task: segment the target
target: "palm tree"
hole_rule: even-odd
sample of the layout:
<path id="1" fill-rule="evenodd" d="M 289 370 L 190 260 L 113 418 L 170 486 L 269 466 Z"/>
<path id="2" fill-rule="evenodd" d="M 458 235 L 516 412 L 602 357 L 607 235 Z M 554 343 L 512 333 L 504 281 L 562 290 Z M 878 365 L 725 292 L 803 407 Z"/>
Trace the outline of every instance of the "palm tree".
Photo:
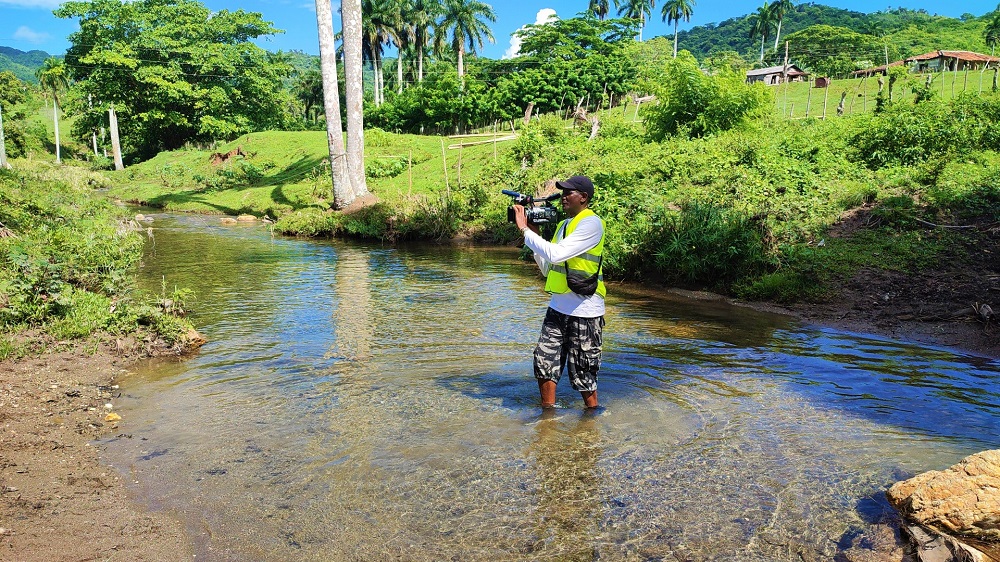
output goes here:
<path id="1" fill-rule="evenodd" d="M 610 11 L 609 0 L 589 0 L 588 11 L 592 13 L 601 20 L 603 21 Z"/>
<path id="2" fill-rule="evenodd" d="M 329 0 L 315 0 L 318 29 L 324 112 L 326 116 L 326 123 L 333 190 L 333 206 L 338 209 L 349 205 L 354 197 L 347 171 L 347 167 L 340 108 L 340 101 L 336 59 L 337 60 L 331 9 Z"/>
<path id="3" fill-rule="evenodd" d="M 1000 43 L 1000 5 L 998 5 L 997 9 L 984 30 L 984 37 L 985 41 L 991 48 L 995 52 L 997 44 Z"/>
<path id="4" fill-rule="evenodd" d="M 674 25 L 674 43 L 673 56 L 675 59 L 677 55 L 678 37 L 678 26 L 680 19 L 689 22 L 693 13 L 694 0 L 667 0 L 662 9 L 663 20 L 669 25 L 672 21 Z"/>
<path id="5" fill-rule="evenodd" d="M 36 71 L 36 75 L 42 88 L 51 93 L 54 102 L 53 113 L 55 137 L 55 146 L 56 162 L 61 164 L 59 124 L 58 118 L 60 109 L 59 94 L 68 88 L 67 68 L 62 60 L 55 57 L 50 57 L 45 59 L 42 66 Z"/>
<path id="6" fill-rule="evenodd" d="M 397 47 L 397 93 L 402 93 L 403 85 L 403 57 L 404 51 L 408 50 L 414 39 L 413 25 L 407 19 L 410 8 L 411 0 L 386 0 L 384 15 L 386 37 Z"/>
<path id="7" fill-rule="evenodd" d="M 412 0 L 406 19 L 413 25 L 413 47 L 416 52 L 417 60 L 417 81 L 422 83 L 423 75 L 424 54 L 431 41 L 430 33 L 441 10 L 440 0 Z"/>
<path id="8" fill-rule="evenodd" d="M 369 194 L 366 183 L 364 160 L 363 99 L 363 40 L 362 33 L 363 29 L 362 0 L 343 0 L 341 9 L 343 25 L 345 81 L 347 112 L 347 171 L 355 196 L 362 197 Z"/>
<path id="9" fill-rule="evenodd" d="M 464 76 L 464 58 L 466 44 L 469 48 L 468 53 L 475 54 L 477 44 L 480 48 L 484 48 L 484 39 L 493 44 L 494 40 L 491 29 L 483 20 L 495 23 L 496 19 L 495 12 L 491 6 L 479 0 L 445 0 L 442 12 L 442 18 L 437 27 L 437 33 L 443 42 L 449 34 L 451 38 L 451 44 L 457 55 L 457 65 L 458 75 L 461 80 Z"/>
<path id="10" fill-rule="evenodd" d="M 619 5 L 618 15 L 627 18 L 638 19 L 640 24 L 638 39 L 641 43 L 642 40 L 642 30 L 647 20 L 651 15 L 652 11 L 655 7 L 654 0 L 623 0 Z"/>
<path id="11" fill-rule="evenodd" d="M 773 0 L 769 8 L 773 19 L 777 19 L 777 28 L 774 49 L 777 50 L 780 37 L 782 23 L 784 15 L 793 10 L 794 6 L 791 0 Z"/>
<path id="12" fill-rule="evenodd" d="M 755 38 L 760 36 L 761 40 L 760 57 L 760 61 L 763 62 L 764 52 L 764 45 L 771 32 L 773 25 L 773 21 L 769 6 L 766 3 L 750 16 L 751 20 L 750 38 Z"/>
<path id="13" fill-rule="evenodd" d="M 362 0 L 362 51 L 364 60 L 370 63 L 374 71 L 375 83 L 373 89 L 374 101 L 376 106 L 382 105 L 384 86 L 382 62 L 384 51 L 384 45 L 390 41 L 390 30 L 392 19 L 391 0 Z"/>

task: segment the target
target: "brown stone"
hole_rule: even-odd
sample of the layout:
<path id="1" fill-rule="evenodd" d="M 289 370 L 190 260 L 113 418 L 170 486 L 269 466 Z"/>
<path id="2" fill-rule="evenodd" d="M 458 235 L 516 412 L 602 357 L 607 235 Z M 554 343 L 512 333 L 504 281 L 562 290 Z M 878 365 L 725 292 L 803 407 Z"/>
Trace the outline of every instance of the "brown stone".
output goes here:
<path id="1" fill-rule="evenodd" d="M 888 500 L 906 519 L 949 534 L 992 542 L 1000 541 L 1000 450 L 989 450 L 968 457 L 944 471 L 930 471 L 893 485 L 887 493 Z"/>

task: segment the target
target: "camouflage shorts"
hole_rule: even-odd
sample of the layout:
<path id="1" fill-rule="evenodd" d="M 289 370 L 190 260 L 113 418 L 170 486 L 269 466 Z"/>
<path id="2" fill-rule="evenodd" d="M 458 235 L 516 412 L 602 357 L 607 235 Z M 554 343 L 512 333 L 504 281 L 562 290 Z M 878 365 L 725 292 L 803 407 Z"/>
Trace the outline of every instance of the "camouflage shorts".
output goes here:
<path id="1" fill-rule="evenodd" d="M 534 352 L 534 374 L 537 379 L 559 381 L 564 365 L 569 375 L 573 389 L 582 392 L 597 391 L 597 375 L 600 368 L 603 338 L 602 330 L 605 323 L 603 317 L 585 318 L 569 316 L 549 308 L 546 313 L 538 343 Z"/>

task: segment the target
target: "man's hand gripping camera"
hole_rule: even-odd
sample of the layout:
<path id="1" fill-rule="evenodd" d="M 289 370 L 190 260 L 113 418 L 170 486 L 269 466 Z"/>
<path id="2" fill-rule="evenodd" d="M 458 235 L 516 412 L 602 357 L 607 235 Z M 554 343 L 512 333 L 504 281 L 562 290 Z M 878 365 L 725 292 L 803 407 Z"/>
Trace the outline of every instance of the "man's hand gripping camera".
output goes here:
<path id="1" fill-rule="evenodd" d="M 503 189 L 502 193 L 513 198 L 512 204 L 522 205 L 525 209 L 527 220 L 529 224 L 543 224 L 554 223 L 558 221 L 558 210 L 552 205 L 552 201 L 560 198 L 561 194 L 555 194 L 539 200 L 535 200 L 532 196 L 523 194 L 514 191 Z M 507 212 L 507 217 L 509 223 L 515 223 L 513 205 L 508 207 Z"/>

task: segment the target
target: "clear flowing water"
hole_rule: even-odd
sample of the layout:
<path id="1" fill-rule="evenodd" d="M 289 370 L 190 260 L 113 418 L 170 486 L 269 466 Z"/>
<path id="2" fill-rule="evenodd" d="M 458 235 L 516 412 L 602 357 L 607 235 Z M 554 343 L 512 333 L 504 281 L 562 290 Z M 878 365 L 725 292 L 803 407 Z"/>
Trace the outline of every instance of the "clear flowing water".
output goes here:
<path id="1" fill-rule="evenodd" d="M 145 362 L 121 383 L 122 434 L 106 442 L 105 458 L 127 476 L 140 499 L 182 517 L 195 543 L 198 560 L 737 560 L 832 560 L 864 527 L 888 513 L 883 491 L 894 481 L 922 471 L 947 467 L 969 454 L 995 446 L 1000 427 L 999 363 L 990 360 L 873 337 L 801 326 L 782 317 L 620 286 L 610 287 L 600 396 L 605 411 L 589 416 L 565 379 L 559 385 L 559 407 L 551 417 L 540 414 L 530 358 L 547 302 L 533 264 L 518 261 L 515 249 L 399 248 L 273 238 L 262 226 L 221 226 L 217 218 L 157 216 L 144 267 L 144 283 L 154 291 L 186 286 L 196 291 L 192 318 L 209 341 L 192 359 Z"/>

